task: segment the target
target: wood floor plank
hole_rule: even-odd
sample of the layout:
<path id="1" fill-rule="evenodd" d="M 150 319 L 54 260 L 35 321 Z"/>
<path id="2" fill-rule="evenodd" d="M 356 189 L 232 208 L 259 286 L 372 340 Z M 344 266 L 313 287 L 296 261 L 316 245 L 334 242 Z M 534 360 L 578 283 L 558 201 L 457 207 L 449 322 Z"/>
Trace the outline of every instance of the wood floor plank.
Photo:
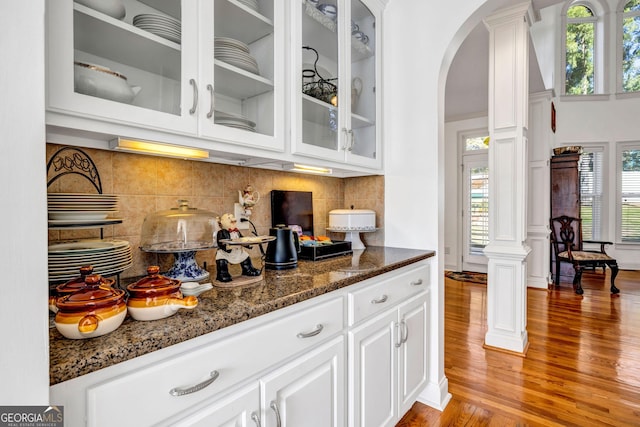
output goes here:
<path id="1" fill-rule="evenodd" d="M 569 283 L 549 290 L 527 289 L 527 329 L 530 347 L 525 358 L 482 347 L 486 330 L 486 285 L 445 279 L 445 372 L 453 398 L 442 413 L 417 402 L 396 427 L 454 426 L 640 426 L 640 271 L 621 271 L 615 281 L 622 293 L 612 296 L 609 291 L 609 274 L 600 271 L 584 273 L 582 281 L 585 295 L 577 296 Z"/>

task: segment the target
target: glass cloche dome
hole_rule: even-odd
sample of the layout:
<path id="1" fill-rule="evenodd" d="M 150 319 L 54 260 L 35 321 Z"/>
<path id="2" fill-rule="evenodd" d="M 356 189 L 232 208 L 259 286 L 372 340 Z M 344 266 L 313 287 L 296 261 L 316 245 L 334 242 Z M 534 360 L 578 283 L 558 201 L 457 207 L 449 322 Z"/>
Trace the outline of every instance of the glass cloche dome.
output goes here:
<path id="1" fill-rule="evenodd" d="M 209 278 L 209 273 L 197 265 L 195 258 L 196 251 L 213 248 L 217 246 L 215 235 L 219 228 L 218 223 L 218 215 L 210 211 L 189 207 L 187 200 L 178 200 L 178 207 L 156 212 L 148 215 L 143 222 L 142 229 L 140 249 L 146 252 L 165 253 L 173 253 L 175 258 L 174 265 L 165 275 L 171 278 L 183 281 L 197 281 Z"/>
<path id="2" fill-rule="evenodd" d="M 216 246 L 215 232 L 219 229 L 217 219 L 218 215 L 210 211 L 189 207 L 187 200 L 178 200 L 178 207 L 149 214 L 145 219 L 142 226 L 141 249 L 148 252 L 173 253 L 179 251 L 192 251 L 212 248 Z"/>

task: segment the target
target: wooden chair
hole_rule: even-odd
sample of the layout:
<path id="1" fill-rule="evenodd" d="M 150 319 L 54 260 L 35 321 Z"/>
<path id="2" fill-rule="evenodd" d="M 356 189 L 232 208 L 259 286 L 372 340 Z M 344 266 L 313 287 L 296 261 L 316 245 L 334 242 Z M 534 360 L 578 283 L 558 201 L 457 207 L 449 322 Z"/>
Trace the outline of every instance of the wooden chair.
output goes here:
<path id="1" fill-rule="evenodd" d="M 612 294 L 616 294 L 620 291 L 614 284 L 618 271 L 617 261 L 606 254 L 604 250 L 605 245 L 613 243 L 609 242 L 597 241 L 582 241 L 582 226 L 581 219 L 563 215 L 555 218 L 550 218 L 551 234 L 551 240 L 553 247 L 555 259 L 555 273 L 554 282 L 557 287 L 560 283 L 560 262 L 566 262 L 570 263 L 574 266 L 575 273 L 573 284 L 574 291 L 580 295 L 584 292 L 581 285 L 581 279 L 582 273 L 585 267 L 603 267 L 608 266 L 611 270 L 611 285 L 610 290 Z M 600 244 L 600 251 L 593 251 L 583 250 L 583 243 L 591 243 Z"/>

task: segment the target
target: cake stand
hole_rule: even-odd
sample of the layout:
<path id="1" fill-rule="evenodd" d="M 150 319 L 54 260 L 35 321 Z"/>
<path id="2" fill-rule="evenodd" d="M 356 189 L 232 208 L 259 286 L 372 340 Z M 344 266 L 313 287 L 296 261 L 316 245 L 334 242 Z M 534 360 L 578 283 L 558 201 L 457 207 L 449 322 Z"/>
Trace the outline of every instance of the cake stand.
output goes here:
<path id="1" fill-rule="evenodd" d="M 365 245 L 363 243 L 360 238 L 360 233 L 367 232 L 374 232 L 378 230 L 377 228 L 366 227 L 368 228 L 327 228 L 328 231 L 333 232 L 338 232 L 345 233 L 345 241 L 348 241 L 352 243 L 352 249 L 355 250 L 361 249 L 365 249 Z"/>
<path id="2" fill-rule="evenodd" d="M 181 281 L 196 282 L 208 279 L 210 277 L 210 273 L 198 265 L 195 258 L 196 252 L 199 250 L 205 250 L 215 248 L 214 244 L 205 248 L 201 245 L 197 245 L 197 248 L 178 250 L 170 248 L 165 249 L 155 248 L 144 248 L 142 251 L 154 253 L 172 253 L 174 256 L 174 264 L 164 275 L 170 278 L 179 280 Z"/>

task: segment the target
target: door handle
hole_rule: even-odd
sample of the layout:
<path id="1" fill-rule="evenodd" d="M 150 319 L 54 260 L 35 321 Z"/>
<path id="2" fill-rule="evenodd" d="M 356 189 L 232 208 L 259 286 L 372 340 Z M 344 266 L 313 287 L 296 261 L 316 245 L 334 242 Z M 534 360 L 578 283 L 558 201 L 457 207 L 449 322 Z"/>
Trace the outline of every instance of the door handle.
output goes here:
<path id="1" fill-rule="evenodd" d="M 213 116 L 214 112 L 214 93 L 213 86 L 210 84 L 207 85 L 207 90 L 209 91 L 210 95 L 210 109 L 206 116 L 206 117 L 210 119 Z"/>
<path id="2" fill-rule="evenodd" d="M 256 425 L 256 427 L 261 427 L 260 419 L 256 412 L 252 412 L 251 414 L 251 418 L 254 422 Z"/>
<path id="3" fill-rule="evenodd" d="M 395 343 L 395 347 L 398 348 L 402 345 L 403 341 L 402 340 L 402 335 L 400 331 L 398 334 L 397 334 L 400 339 L 399 341 Z M 400 325 L 400 324 L 396 322 L 394 326 L 395 326 L 395 329 L 399 331 Z"/>
<path id="4" fill-rule="evenodd" d="M 195 79 L 190 79 L 189 83 L 192 85 L 193 89 L 193 101 L 192 108 L 188 111 L 191 115 L 195 114 L 196 110 L 197 110 L 198 98 L 198 87 L 196 82 Z"/>
<path id="5" fill-rule="evenodd" d="M 270 408 L 274 411 L 276 418 L 276 427 L 281 427 L 281 419 L 278 406 L 275 400 L 274 400 L 270 402 Z"/>

